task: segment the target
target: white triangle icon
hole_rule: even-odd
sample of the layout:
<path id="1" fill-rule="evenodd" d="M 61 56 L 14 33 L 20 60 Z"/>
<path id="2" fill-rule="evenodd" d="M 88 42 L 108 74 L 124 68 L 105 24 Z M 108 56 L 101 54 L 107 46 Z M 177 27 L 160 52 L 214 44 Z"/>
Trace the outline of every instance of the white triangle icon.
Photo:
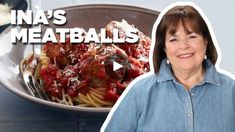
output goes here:
<path id="1" fill-rule="evenodd" d="M 115 71 L 123 67 L 124 66 L 114 61 L 113 62 L 113 71 Z"/>

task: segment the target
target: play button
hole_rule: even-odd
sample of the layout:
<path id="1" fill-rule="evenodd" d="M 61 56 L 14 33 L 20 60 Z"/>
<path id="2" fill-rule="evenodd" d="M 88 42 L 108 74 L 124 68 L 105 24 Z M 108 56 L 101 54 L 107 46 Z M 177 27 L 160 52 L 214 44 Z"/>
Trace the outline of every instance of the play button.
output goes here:
<path id="1" fill-rule="evenodd" d="M 128 57 L 122 54 L 115 54 L 111 56 L 106 59 L 104 65 L 105 63 L 105 71 L 110 78 L 114 79 L 119 80 L 121 81 L 124 77 L 126 74 L 127 69 L 129 66 Z"/>
<path id="2" fill-rule="evenodd" d="M 113 62 L 113 71 L 115 71 L 123 67 L 124 66 L 114 61 Z"/>

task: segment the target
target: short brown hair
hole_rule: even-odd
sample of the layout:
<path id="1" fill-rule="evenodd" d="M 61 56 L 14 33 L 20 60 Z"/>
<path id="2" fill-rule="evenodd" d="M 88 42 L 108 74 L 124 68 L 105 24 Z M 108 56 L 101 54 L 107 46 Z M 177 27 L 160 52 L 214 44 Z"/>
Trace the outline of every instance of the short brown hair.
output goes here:
<path id="1" fill-rule="evenodd" d="M 178 26 L 181 21 L 182 24 L 186 30 L 189 25 L 191 29 L 197 33 L 203 36 L 204 40 L 208 41 L 207 42 L 207 48 L 206 53 L 207 57 L 211 60 L 213 64 L 215 64 L 217 60 L 217 52 L 211 37 L 208 27 L 206 23 L 202 17 L 198 12 L 196 9 L 191 6 L 175 6 L 164 14 L 157 28 L 156 32 L 155 41 L 155 45 L 153 51 L 153 60 L 154 72 L 157 73 L 159 72 L 161 61 L 166 58 L 166 54 L 164 50 L 165 46 L 165 42 L 166 34 L 169 30 L 170 33 L 175 32 L 176 32 Z"/>

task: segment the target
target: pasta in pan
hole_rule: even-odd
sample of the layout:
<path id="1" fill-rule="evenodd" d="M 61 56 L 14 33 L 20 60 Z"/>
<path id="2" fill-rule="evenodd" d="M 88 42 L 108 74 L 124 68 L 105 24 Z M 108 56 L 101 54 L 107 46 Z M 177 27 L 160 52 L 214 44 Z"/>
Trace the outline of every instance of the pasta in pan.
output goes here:
<path id="1" fill-rule="evenodd" d="M 40 57 L 40 63 L 37 68 L 36 76 L 40 81 L 45 91 L 51 99 L 52 101 L 63 104 L 68 105 L 90 107 L 111 107 L 116 101 L 131 81 L 138 76 L 149 71 L 148 57 L 149 47 L 151 42 L 149 37 L 145 36 L 142 32 L 138 31 L 139 41 L 135 44 L 97 44 L 93 43 L 85 44 L 71 44 L 69 37 L 66 38 L 66 42 L 64 43 L 53 44 L 49 42 L 43 45 Z M 126 29 L 124 28 L 134 28 L 134 26 L 129 24 L 125 21 L 120 22 L 116 21 L 111 21 L 106 27 L 108 36 L 111 37 L 113 28 L 118 28 L 120 33 L 122 33 L 122 37 L 126 37 L 123 33 Z M 123 68 L 113 71 L 112 61 L 128 65 Z"/>

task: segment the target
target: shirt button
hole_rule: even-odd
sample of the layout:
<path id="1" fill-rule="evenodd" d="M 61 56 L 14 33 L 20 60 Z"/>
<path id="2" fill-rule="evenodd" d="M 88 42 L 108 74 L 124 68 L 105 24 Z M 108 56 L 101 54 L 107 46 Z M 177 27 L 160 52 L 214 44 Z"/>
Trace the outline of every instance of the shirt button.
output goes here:
<path id="1" fill-rule="evenodd" d="M 194 93 L 191 93 L 191 96 L 194 96 Z"/>
<path id="2" fill-rule="evenodd" d="M 187 113 L 187 116 L 190 117 L 192 115 L 189 113 Z"/>

